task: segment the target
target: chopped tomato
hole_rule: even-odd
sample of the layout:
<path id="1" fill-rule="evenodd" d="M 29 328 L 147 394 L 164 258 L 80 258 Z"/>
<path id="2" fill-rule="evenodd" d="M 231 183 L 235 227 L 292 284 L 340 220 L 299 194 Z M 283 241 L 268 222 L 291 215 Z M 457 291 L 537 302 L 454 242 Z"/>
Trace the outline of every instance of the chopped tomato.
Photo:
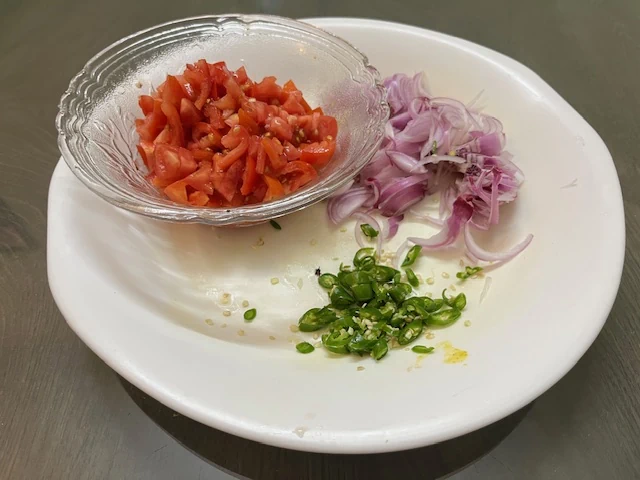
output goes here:
<path id="1" fill-rule="evenodd" d="M 291 141 L 293 135 L 293 131 L 291 125 L 280 117 L 268 117 L 265 125 L 267 130 L 271 132 L 275 136 L 282 141 Z"/>
<path id="2" fill-rule="evenodd" d="M 321 140 L 325 139 L 330 136 L 335 139 L 337 137 L 338 129 L 337 120 L 333 117 L 325 115 L 321 115 L 319 119 L 317 128 L 318 130 L 318 138 Z"/>
<path id="3" fill-rule="evenodd" d="M 231 202 L 237 191 L 243 175 L 244 163 L 243 161 L 239 161 L 232 164 L 226 172 L 215 172 L 212 176 L 214 186 L 216 191 L 218 191 L 227 201 Z"/>
<path id="4" fill-rule="evenodd" d="M 288 161 L 298 160 L 301 156 L 301 154 L 300 150 L 287 141 L 284 146 L 284 154 L 285 156 Z"/>
<path id="5" fill-rule="evenodd" d="M 188 195 L 188 203 L 195 206 L 206 206 L 209 202 L 209 197 L 206 193 L 196 190 Z"/>
<path id="6" fill-rule="evenodd" d="M 202 115 L 200 111 L 194 104 L 191 100 L 187 98 L 182 98 L 180 105 L 180 117 L 182 122 L 184 126 L 190 127 L 202 120 Z"/>
<path id="7" fill-rule="evenodd" d="M 256 159 L 253 157 L 247 157 L 245 169 L 243 176 L 242 186 L 240 190 L 241 194 L 246 196 L 252 193 L 257 185 L 258 175 L 256 171 Z"/>
<path id="8" fill-rule="evenodd" d="M 184 133 L 180 116 L 175 105 L 164 100 L 161 106 L 163 112 L 167 118 L 167 127 L 169 128 L 171 135 L 171 139 L 169 143 L 173 145 L 180 146 L 184 145 Z"/>
<path id="9" fill-rule="evenodd" d="M 198 191 L 201 191 L 210 196 L 214 192 L 212 180 L 212 163 L 203 160 L 198 169 L 185 178 L 185 182 L 191 187 Z"/>
<path id="10" fill-rule="evenodd" d="M 164 84 L 162 92 L 162 101 L 167 102 L 174 106 L 175 108 L 179 108 L 182 98 L 188 97 L 183 88 L 174 75 L 168 75 Z"/>
<path id="11" fill-rule="evenodd" d="M 277 143 L 275 139 L 264 137 L 261 142 L 265 152 L 270 162 L 271 166 L 274 170 L 278 170 L 284 167 L 287 162 L 285 158 L 283 158 L 282 153 L 283 149 L 279 143 Z"/>
<path id="12" fill-rule="evenodd" d="M 153 172 L 155 164 L 154 156 L 154 152 L 155 146 L 152 142 L 141 140 L 137 147 L 138 150 L 142 158 L 150 173 Z"/>
<path id="13" fill-rule="evenodd" d="M 167 122 L 167 119 L 161 108 L 162 103 L 159 99 L 155 99 L 152 112 L 146 116 L 144 120 L 136 120 L 136 130 L 142 140 L 149 141 L 154 141 L 157 136 L 164 128 Z"/>
<path id="14" fill-rule="evenodd" d="M 266 153 L 264 147 L 262 143 L 261 142 L 258 146 L 256 161 L 256 169 L 257 173 L 261 175 L 264 174 L 266 166 Z"/>
<path id="15" fill-rule="evenodd" d="M 265 175 L 262 177 L 267 185 L 267 189 L 264 197 L 264 201 L 270 201 L 282 197 L 284 194 L 284 188 L 280 181 L 275 178 Z"/>
<path id="16" fill-rule="evenodd" d="M 180 204 L 188 204 L 187 185 L 185 180 L 180 180 L 171 184 L 164 189 L 164 191 L 168 198 L 173 201 Z"/>
<path id="17" fill-rule="evenodd" d="M 165 144 L 160 144 L 155 147 L 154 153 L 155 161 L 155 173 L 157 177 L 163 180 L 168 180 L 175 181 L 193 173 L 198 168 L 197 164 L 190 151 L 183 148 L 179 148 Z"/>
<path id="18" fill-rule="evenodd" d="M 203 207 L 232 207 L 274 200 L 303 187 L 317 177 L 317 169 L 326 164 L 334 155 L 338 128 L 335 118 L 325 115 L 321 108 L 311 109 L 294 82 L 290 80 L 280 87 L 274 77 L 266 77 L 258 83 L 251 81 L 244 66 L 231 73 L 224 62 L 211 64 L 202 59 L 188 65 L 181 75 L 169 75 L 153 94 L 140 96 L 138 103 L 145 117 L 134 122 L 140 139 L 137 149 L 148 170 L 148 181 L 163 190 L 169 199 L 181 204 Z"/>
<path id="19" fill-rule="evenodd" d="M 242 67 L 241 67 L 235 72 L 235 76 L 239 84 L 243 84 L 247 82 L 248 78 L 245 67 L 243 65 Z"/>
<path id="20" fill-rule="evenodd" d="M 293 176 L 289 184 L 288 193 L 294 192 L 317 177 L 317 172 L 314 167 L 303 161 L 292 161 L 285 166 L 281 172 L 282 176 Z"/>
<path id="21" fill-rule="evenodd" d="M 316 166 L 321 166 L 326 164 L 332 157 L 335 151 L 336 145 L 335 140 L 329 139 L 321 142 L 317 142 L 301 146 L 300 152 L 301 150 L 300 160 Z"/>
<path id="22" fill-rule="evenodd" d="M 236 106 L 236 101 L 234 97 L 228 93 L 218 100 L 212 102 L 214 106 L 221 110 L 235 110 Z"/>
<path id="23" fill-rule="evenodd" d="M 256 135 L 260 134 L 260 128 L 257 122 L 250 116 L 248 114 L 242 107 L 238 111 L 238 124 L 244 127 L 252 134 Z"/>
<path id="24" fill-rule="evenodd" d="M 204 116 L 208 118 L 210 123 L 213 127 L 217 129 L 221 129 L 225 128 L 225 124 L 222 115 L 221 111 L 214 105 L 211 103 L 207 103 L 203 109 Z"/>
<path id="25" fill-rule="evenodd" d="M 281 89 L 276 83 L 276 77 L 269 76 L 266 77 L 260 82 L 252 86 L 251 90 L 252 96 L 259 100 L 264 101 L 268 101 L 278 97 L 280 93 Z"/>
<path id="26" fill-rule="evenodd" d="M 148 95 L 141 95 L 139 98 L 139 105 L 145 116 L 149 114 L 153 111 L 154 103 L 155 102 L 154 98 Z"/>

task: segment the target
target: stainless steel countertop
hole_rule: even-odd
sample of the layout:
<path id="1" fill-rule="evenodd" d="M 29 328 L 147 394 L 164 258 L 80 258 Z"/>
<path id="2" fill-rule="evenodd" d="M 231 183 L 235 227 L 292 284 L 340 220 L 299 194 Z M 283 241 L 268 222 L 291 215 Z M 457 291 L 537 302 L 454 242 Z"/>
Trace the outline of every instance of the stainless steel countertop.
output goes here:
<path id="1" fill-rule="evenodd" d="M 211 2 L 38 0 L 3 0 L 0 4 L 0 286 L 0 479 L 224 479 L 243 476 L 253 479 L 320 479 L 437 478 L 449 475 L 457 479 L 640 479 L 640 331 L 638 327 L 640 303 L 640 169 L 638 141 L 640 128 L 640 1 L 552 0 L 529 1 L 499 0 L 301 1 L 268 0 Z M 164 21 L 194 15 L 227 12 L 266 12 L 295 17 L 324 16 L 363 16 L 398 21 L 446 32 L 481 44 L 515 58 L 539 73 L 587 119 L 603 137 L 613 155 L 622 184 L 627 220 L 627 258 L 620 291 L 607 325 L 592 347 L 569 374 L 534 403 L 503 421 L 458 439 L 415 451 L 371 456 L 344 456 L 307 454 L 268 447 L 221 433 L 178 415 L 124 382 L 88 349 L 67 326 L 50 295 L 46 273 L 46 207 L 49 180 L 58 158 L 54 122 L 58 99 L 72 77 L 94 53 L 123 36 Z M 540 138 L 540 154 L 544 155 L 544 138 Z"/>

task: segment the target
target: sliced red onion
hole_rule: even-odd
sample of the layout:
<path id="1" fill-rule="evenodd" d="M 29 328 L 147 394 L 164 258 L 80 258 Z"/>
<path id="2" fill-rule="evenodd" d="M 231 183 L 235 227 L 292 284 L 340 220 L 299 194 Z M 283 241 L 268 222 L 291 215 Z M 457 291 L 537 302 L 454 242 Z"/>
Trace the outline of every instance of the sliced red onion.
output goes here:
<path id="1" fill-rule="evenodd" d="M 384 239 L 388 240 L 394 237 L 397 233 L 401 222 L 404 218 L 404 215 L 399 215 L 388 218 L 388 224 L 388 229 Z"/>
<path id="2" fill-rule="evenodd" d="M 466 246 L 469 252 L 476 258 L 481 261 L 492 262 L 506 262 L 510 260 L 526 249 L 533 239 L 533 235 L 529 234 L 524 240 L 507 251 L 503 252 L 489 252 L 478 245 L 473 238 L 470 228 L 465 228 L 464 237 Z"/>
<path id="3" fill-rule="evenodd" d="M 415 209 L 410 209 L 409 212 L 410 213 L 416 218 L 420 220 L 423 220 L 435 226 L 442 227 L 444 226 L 444 221 L 438 218 L 433 217 L 429 215 L 415 211 Z"/>
<path id="4" fill-rule="evenodd" d="M 352 215 L 369 199 L 372 194 L 369 188 L 365 187 L 358 187 L 347 192 L 339 196 L 329 199 L 328 206 L 328 214 L 332 222 L 337 224 L 340 223 Z"/>
<path id="5" fill-rule="evenodd" d="M 380 192 L 380 200 L 378 208 L 384 216 L 393 216 L 401 214 L 412 206 L 424 198 L 426 191 L 426 182 L 431 174 L 421 174 L 408 177 L 401 177 L 394 179 L 385 185 Z"/>
<path id="6" fill-rule="evenodd" d="M 385 138 L 382 145 L 348 191 L 330 200 L 328 207 L 330 218 L 337 223 L 365 208 L 389 217 L 387 237 L 395 235 L 403 214 L 426 196 L 440 192 L 440 219 L 416 213 L 417 218 L 441 227 L 441 231 L 430 238 L 411 238 L 410 240 L 427 248 L 442 248 L 454 243 L 464 228 L 467 255 L 478 262 L 491 258 L 509 257 L 517 248 L 508 252 L 492 254 L 479 248 L 468 232 L 471 227 L 486 230 L 499 222 L 501 205 L 516 200 L 519 188 L 524 179 L 523 173 L 512 161 L 512 155 L 504 150 L 506 139 L 501 122 L 475 108 L 476 99 L 466 106 L 455 99 L 430 96 L 424 86 L 424 74 L 412 76 L 397 74 L 384 80 L 393 114 L 385 126 Z M 446 221 L 439 220 L 449 213 Z"/>
<path id="7" fill-rule="evenodd" d="M 414 173 L 420 166 L 418 160 L 411 156 L 401 152 L 391 151 L 387 152 L 392 163 L 399 169 L 406 173 Z"/>
<path id="8" fill-rule="evenodd" d="M 459 236 L 461 230 L 463 229 L 473 213 L 473 206 L 462 199 L 458 198 L 454 203 L 452 212 L 441 231 L 429 238 L 409 237 L 408 241 L 428 249 L 437 249 L 451 245 L 456 241 Z"/>

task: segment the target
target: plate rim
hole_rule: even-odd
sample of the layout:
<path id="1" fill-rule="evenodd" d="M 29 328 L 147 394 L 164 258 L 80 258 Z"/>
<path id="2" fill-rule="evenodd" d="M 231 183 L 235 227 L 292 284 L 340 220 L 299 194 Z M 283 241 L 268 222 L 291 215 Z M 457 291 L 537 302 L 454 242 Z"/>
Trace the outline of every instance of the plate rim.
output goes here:
<path id="1" fill-rule="evenodd" d="M 300 19 L 321 28 L 330 27 L 375 27 L 383 29 L 408 31 L 468 52 L 506 71 L 516 71 L 522 76 L 526 87 L 551 98 L 555 105 L 578 123 L 577 127 L 589 137 L 589 141 L 599 142 L 608 173 L 611 199 L 616 204 L 612 211 L 611 223 L 619 228 L 610 231 L 612 246 L 612 258 L 617 257 L 615 262 L 610 262 L 609 281 L 603 289 L 601 310 L 594 314 L 588 333 L 582 343 L 563 359 L 561 365 L 528 391 L 496 404 L 481 415 L 472 418 L 468 417 L 454 428 L 436 432 L 424 432 L 386 441 L 354 433 L 351 441 L 338 443 L 326 436 L 322 438 L 285 436 L 262 430 L 250 429 L 251 425 L 224 421 L 213 415 L 206 415 L 202 409 L 193 409 L 165 394 L 160 386 L 149 381 L 142 372 L 113 355 L 82 326 L 82 319 L 74 318 L 72 304 L 59 289 L 57 274 L 51 267 L 51 255 L 47 254 L 47 271 L 50 288 L 54 300 L 68 324 L 87 346 L 109 366 L 128 381 L 162 403 L 185 416 L 222 431 L 265 444 L 297 450 L 322 453 L 376 453 L 389 452 L 424 446 L 460 436 L 488 425 L 513 413 L 537 398 L 567 374 L 593 343 L 604 325 L 614 304 L 621 280 L 624 261 L 626 240 L 623 198 L 619 180 L 613 160 L 604 142 L 592 126 L 562 97 L 536 73 L 523 64 L 505 55 L 491 49 L 457 37 L 423 28 L 400 23 L 373 19 L 338 17 Z M 59 177 L 65 162 L 60 158 L 52 176 L 50 188 Z M 47 222 L 47 251 L 50 252 L 50 234 L 53 222 Z M 51 195 L 49 195 L 48 213 L 50 211 Z"/>

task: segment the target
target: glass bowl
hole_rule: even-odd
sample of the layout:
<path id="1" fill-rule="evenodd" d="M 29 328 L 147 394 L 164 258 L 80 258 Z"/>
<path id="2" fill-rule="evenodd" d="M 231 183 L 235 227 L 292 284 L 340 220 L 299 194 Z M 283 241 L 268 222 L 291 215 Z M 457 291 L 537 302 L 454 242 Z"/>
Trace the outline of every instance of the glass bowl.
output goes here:
<path id="1" fill-rule="evenodd" d="M 369 65 L 367 58 L 344 40 L 303 22 L 268 15 L 224 15 L 199 17 L 171 22 L 136 33 L 115 43 L 93 57 L 73 79 L 61 99 L 57 118 L 58 144 L 64 159 L 76 176 L 91 190 L 115 206 L 154 218 L 177 222 L 203 223 L 217 226 L 261 223 L 302 209 L 326 198 L 349 183 L 367 163 L 382 141 L 389 112 L 385 91 L 376 69 Z M 170 74 L 177 74 L 202 57 L 211 62 L 224 60 L 234 70 L 245 64 L 249 76 L 257 80 L 269 75 L 275 75 L 280 83 L 292 79 L 312 106 L 321 106 L 326 113 L 336 117 L 339 126 L 336 153 L 315 182 L 292 194 L 272 202 L 231 208 L 213 208 L 182 206 L 174 203 L 145 179 L 146 169 L 136 149 L 138 141 L 134 120 L 143 117 L 137 103 L 138 95 L 149 93 Z"/>

